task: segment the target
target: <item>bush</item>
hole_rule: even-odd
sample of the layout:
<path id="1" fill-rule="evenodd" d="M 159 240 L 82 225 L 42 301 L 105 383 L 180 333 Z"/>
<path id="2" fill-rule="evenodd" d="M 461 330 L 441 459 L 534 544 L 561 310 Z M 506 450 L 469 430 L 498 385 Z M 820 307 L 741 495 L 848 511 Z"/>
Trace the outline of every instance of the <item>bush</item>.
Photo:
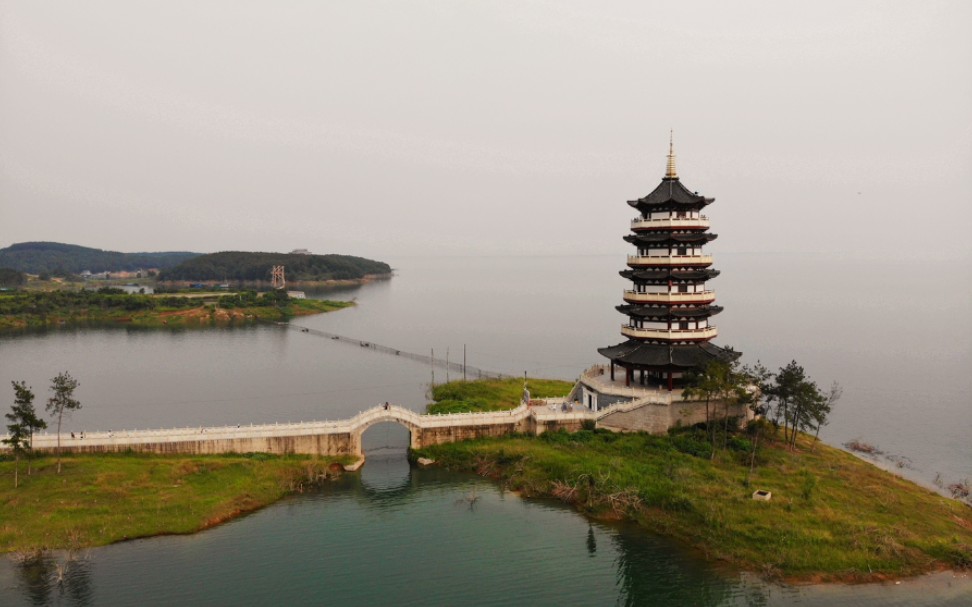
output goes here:
<path id="1" fill-rule="evenodd" d="M 817 480 L 815 476 L 804 470 L 804 478 L 801 489 L 801 494 L 804 500 L 810 501 L 815 488 L 817 484 Z"/>
<path id="2" fill-rule="evenodd" d="M 753 448 L 750 440 L 739 436 L 734 435 L 729 438 L 728 445 L 729 450 L 744 453 L 751 453 Z"/>
<path id="3" fill-rule="evenodd" d="M 705 435 L 700 431 L 688 433 L 678 433 L 671 437 L 673 447 L 680 452 L 697 457 L 708 459 L 712 457 L 712 446 Z"/>

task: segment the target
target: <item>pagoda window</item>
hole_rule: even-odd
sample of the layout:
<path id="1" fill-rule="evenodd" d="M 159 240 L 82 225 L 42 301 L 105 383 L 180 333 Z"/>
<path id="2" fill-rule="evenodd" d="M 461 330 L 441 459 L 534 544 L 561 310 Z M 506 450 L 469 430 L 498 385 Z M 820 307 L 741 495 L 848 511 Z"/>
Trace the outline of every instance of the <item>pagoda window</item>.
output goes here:
<path id="1" fill-rule="evenodd" d="M 678 247 L 677 250 L 677 254 L 681 256 L 683 256 L 687 254 L 687 248 L 685 247 Z"/>
<path id="2" fill-rule="evenodd" d="M 680 321 L 679 324 L 679 329 L 682 330 L 688 330 L 689 328 L 689 322 L 687 321 Z"/>
<path id="3" fill-rule="evenodd" d="M 681 293 L 685 293 L 689 292 L 689 285 L 683 284 L 679 284 L 678 287 L 678 292 Z"/>

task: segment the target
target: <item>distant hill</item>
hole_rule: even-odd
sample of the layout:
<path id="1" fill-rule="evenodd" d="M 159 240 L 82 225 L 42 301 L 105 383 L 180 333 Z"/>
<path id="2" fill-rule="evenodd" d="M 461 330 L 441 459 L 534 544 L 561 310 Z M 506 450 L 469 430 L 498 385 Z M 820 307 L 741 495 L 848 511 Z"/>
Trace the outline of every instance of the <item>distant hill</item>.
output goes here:
<path id="1" fill-rule="evenodd" d="M 0 250 L 0 266 L 33 274 L 46 273 L 56 275 L 77 274 L 87 270 L 93 272 L 116 271 L 130 271 L 149 268 L 169 268 L 201 254 L 186 252 L 124 253 L 53 242 L 25 242 L 15 244 Z"/>
<path id="2" fill-rule="evenodd" d="M 359 257 L 333 254 L 322 255 L 251 252 L 220 252 L 196 257 L 160 273 L 159 280 L 192 280 L 207 281 L 240 280 L 245 281 L 270 280 L 272 265 L 284 265 L 287 281 L 307 280 L 314 281 L 356 279 L 372 274 L 389 274 L 392 268 L 386 263 Z"/>

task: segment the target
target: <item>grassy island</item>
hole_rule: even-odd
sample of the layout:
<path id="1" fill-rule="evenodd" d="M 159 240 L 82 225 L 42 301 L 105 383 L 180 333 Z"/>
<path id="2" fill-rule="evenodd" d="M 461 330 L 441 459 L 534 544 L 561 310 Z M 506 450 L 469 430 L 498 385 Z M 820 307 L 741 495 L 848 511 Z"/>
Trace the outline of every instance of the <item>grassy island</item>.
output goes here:
<path id="1" fill-rule="evenodd" d="M 79 548 L 104 545 L 123 540 L 161 535 L 193 533 L 265 506 L 318 481 L 336 463 L 348 463 L 348 458 L 315 459 L 297 456 L 278 457 L 265 455 L 171 456 L 126 454 L 116 455 L 65 456 L 63 473 L 56 476 L 54 458 L 34 459 L 32 476 L 24 476 L 24 467 L 21 461 L 22 486 L 14 490 L 12 482 L 0 483 L 0 553 Z M 14 462 L 0 460 L 0 479 L 12 478 Z"/>
<path id="2" fill-rule="evenodd" d="M 653 531 L 680 540 L 702 551 L 708 558 L 727 561 L 738 567 L 793 581 L 867 581 L 918 574 L 942 568 L 972 568 L 972 508 L 922 488 L 843 451 L 818 443 L 811 452 L 812 437 L 801 437 L 794 453 L 785 448 L 782 440 L 764 439 L 753 473 L 749 473 L 748 439 L 740 435 L 729 439 L 737 447 L 715 452 L 713 459 L 704 433 L 691 429 L 671 435 L 620 434 L 599 430 L 480 440 L 429 447 L 416 452 L 452 469 L 472 471 L 501 480 L 506 486 L 528 497 L 557 498 L 592 516 L 612 520 L 630 519 Z M 771 501 L 755 501 L 752 496 L 756 489 L 771 491 Z"/>
<path id="3" fill-rule="evenodd" d="M 464 382 L 456 381 L 434 386 L 432 392 L 433 403 L 427 405 L 427 412 L 433 414 L 494 411 L 512 409 L 520 404 L 523 394 L 524 380 L 517 378 L 506 378 L 502 379 L 488 379 Z M 532 397 L 539 398 L 560 397 L 570 392 L 573 386 L 573 382 L 558 380 L 538 380 L 530 379 L 527 383 Z"/>
<path id="4" fill-rule="evenodd" d="M 236 293 L 195 293 L 190 296 L 165 294 L 153 295 L 122 293 L 116 289 L 106 288 L 98 290 L 19 291 L 0 295 L 0 331 L 82 325 L 117 325 L 144 328 L 178 328 L 220 326 L 266 321 L 280 321 L 296 316 L 328 312 L 354 305 L 352 302 L 287 298 L 286 293 L 272 292 L 261 294 L 251 291 Z"/>

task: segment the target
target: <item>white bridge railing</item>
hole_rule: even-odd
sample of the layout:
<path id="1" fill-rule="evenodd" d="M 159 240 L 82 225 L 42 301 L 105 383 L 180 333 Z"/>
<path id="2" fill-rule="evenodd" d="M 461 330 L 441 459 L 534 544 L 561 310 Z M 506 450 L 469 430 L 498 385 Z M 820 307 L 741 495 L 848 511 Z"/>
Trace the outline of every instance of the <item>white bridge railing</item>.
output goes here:
<path id="1" fill-rule="evenodd" d="M 360 412 L 355 416 L 345 420 L 290 423 L 254 424 L 242 426 L 190 427 L 163 429 L 104 431 L 78 433 L 62 432 L 60 440 L 62 448 L 110 445 L 134 445 L 152 443 L 166 443 L 265 438 L 330 434 L 357 434 L 375 423 L 396 422 L 418 429 L 508 424 L 517 423 L 530 416 L 543 421 L 559 420 L 594 419 L 594 413 L 554 410 L 543 407 L 529 407 L 522 405 L 510 410 L 475 413 L 420 414 L 401 406 L 388 404 L 387 408 L 382 405 Z M 33 435 L 33 447 L 37 449 L 50 449 L 57 445 L 57 434 L 47 432 Z M 0 450 L 7 447 L 0 444 Z"/>

